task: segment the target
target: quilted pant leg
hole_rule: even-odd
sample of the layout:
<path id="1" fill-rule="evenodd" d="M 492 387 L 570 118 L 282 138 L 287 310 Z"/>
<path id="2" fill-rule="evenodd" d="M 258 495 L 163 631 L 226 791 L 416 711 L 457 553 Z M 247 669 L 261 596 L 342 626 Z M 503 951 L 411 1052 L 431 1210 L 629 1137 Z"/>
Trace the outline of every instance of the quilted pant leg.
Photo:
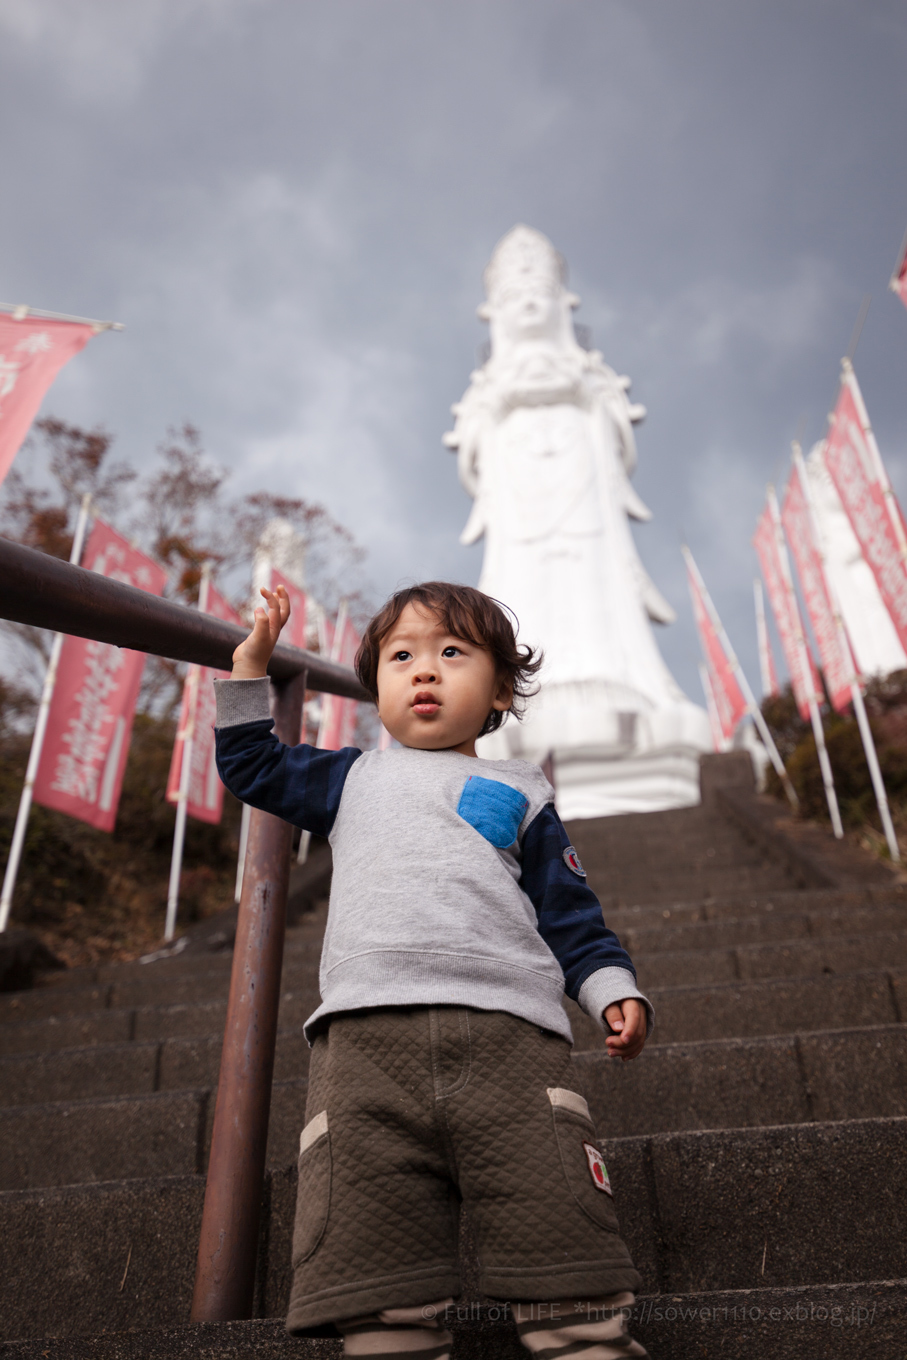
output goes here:
<path id="1" fill-rule="evenodd" d="M 463 1203 L 475 1230 L 480 1260 L 480 1287 L 486 1295 L 503 1300 L 593 1299 L 639 1289 L 641 1281 L 620 1235 L 612 1198 L 594 1178 L 593 1160 L 601 1161 L 595 1130 L 581 1095 L 576 1092 L 568 1042 L 506 1013 L 450 1010 L 439 1022 L 451 1028 L 457 1016 L 468 1025 L 469 1077 L 438 1097 L 449 1131 Z"/>
<path id="2" fill-rule="evenodd" d="M 300 1334 L 387 1309 L 412 1307 L 460 1293 L 457 1245 L 459 1206 L 443 1132 L 439 1129 L 435 1107 L 428 1007 L 363 1011 L 335 1018 L 315 1043 L 310 1069 L 305 1148 L 301 1154 L 288 1330 Z"/>

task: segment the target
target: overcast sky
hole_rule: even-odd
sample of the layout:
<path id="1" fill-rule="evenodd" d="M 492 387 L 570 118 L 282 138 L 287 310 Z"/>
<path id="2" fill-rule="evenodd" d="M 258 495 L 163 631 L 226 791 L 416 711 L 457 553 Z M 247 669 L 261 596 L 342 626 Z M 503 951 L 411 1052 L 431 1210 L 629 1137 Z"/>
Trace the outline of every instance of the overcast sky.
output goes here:
<path id="1" fill-rule="evenodd" d="M 360 538 L 376 598 L 414 577 L 478 578 L 481 551 L 456 542 L 470 506 L 441 441 L 486 334 L 476 315 L 483 268 L 498 238 L 519 220 L 543 230 L 567 258 L 583 324 L 650 414 L 638 433 L 637 489 L 655 514 L 635 535 L 648 568 L 681 617 L 658 635 L 669 666 L 698 701 L 697 647 L 678 551 L 686 534 L 755 685 L 751 533 L 768 477 L 781 474 L 798 427 L 807 445 L 820 436 L 863 294 L 874 296 L 855 362 L 879 441 L 899 493 L 907 494 L 907 310 L 886 288 L 907 221 L 907 5 L 898 0 L 456 0 L 0 0 L 0 78 L 3 209 L 0 224 L 0 299 L 126 322 L 125 333 L 100 335 L 60 376 L 43 409 L 73 422 L 106 424 L 124 457 L 146 461 L 169 425 L 191 419 L 239 492 L 263 487 L 320 500 Z"/>

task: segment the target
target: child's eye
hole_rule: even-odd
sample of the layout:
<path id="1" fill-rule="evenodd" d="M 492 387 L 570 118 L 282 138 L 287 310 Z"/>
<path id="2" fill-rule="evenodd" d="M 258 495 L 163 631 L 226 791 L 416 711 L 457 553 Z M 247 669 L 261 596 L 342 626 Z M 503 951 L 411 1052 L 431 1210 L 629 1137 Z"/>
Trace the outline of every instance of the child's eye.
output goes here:
<path id="1" fill-rule="evenodd" d="M 442 657 L 447 658 L 455 656 L 462 655 L 461 649 L 454 646 L 447 646 L 442 652 Z"/>
<path id="2" fill-rule="evenodd" d="M 397 652 L 393 655 L 392 659 L 396 661 L 404 661 L 412 658 L 410 652 L 402 650 Z"/>

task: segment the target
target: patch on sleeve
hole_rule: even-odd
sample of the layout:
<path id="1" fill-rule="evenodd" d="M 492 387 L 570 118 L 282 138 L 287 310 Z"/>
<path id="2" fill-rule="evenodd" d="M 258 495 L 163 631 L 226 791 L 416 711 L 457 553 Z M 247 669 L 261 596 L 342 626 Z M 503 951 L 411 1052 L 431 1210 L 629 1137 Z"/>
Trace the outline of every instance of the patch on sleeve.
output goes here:
<path id="1" fill-rule="evenodd" d="M 568 868 L 579 877 L 586 878 L 586 872 L 583 868 L 575 849 L 572 845 L 565 848 L 563 852 L 563 858 Z"/>
<path id="2" fill-rule="evenodd" d="M 463 788 L 457 809 L 458 814 L 496 848 L 504 849 L 516 842 L 521 822 L 529 805 L 528 799 L 518 790 L 507 784 L 475 776 L 469 776 Z"/>
<path id="3" fill-rule="evenodd" d="M 586 1156 L 592 1181 L 596 1188 L 613 1197 L 610 1179 L 605 1162 L 599 1149 L 589 1142 L 584 1141 L 583 1146 Z"/>

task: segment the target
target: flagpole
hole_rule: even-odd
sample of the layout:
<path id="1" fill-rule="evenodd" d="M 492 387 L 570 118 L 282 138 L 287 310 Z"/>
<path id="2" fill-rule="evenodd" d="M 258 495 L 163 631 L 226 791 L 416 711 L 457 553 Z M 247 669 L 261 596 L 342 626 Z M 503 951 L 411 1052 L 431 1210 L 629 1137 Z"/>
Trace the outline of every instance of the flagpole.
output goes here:
<path id="1" fill-rule="evenodd" d="M 87 318 L 33 308 L 25 304 L 12 304 L 0 302 L 0 312 L 11 315 L 13 320 L 21 321 L 30 316 L 40 320 L 53 320 L 92 326 L 98 332 L 105 330 L 115 330 L 120 331 L 125 329 L 124 323 Z"/>
<path id="2" fill-rule="evenodd" d="M 815 513 L 810 482 L 800 446 L 795 442 L 792 447 L 793 461 L 807 508 L 815 547 L 832 611 L 839 648 L 850 671 L 850 687 L 854 710 L 862 740 L 884 833 L 892 861 L 900 864 L 901 856 L 874 741 L 865 708 L 862 690 L 854 657 L 830 574 L 827 569 L 823 542 Z"/>
<path id="3" fill-rule="evenodd" d="M 167 943 L 174 938 L 179 898 L 179 892 L 188 808 L 194 726 L 197 703 L 197 695 L 200 667 L 192 664 L 186 682 L 189 687 L 189 697 L 181 758 L 180 777 L 168 893 L 164 938 Z M 198 605 L 198 613 L 206 614 L 211 573 L 211 563 L 207 561 L 202 566 Z"/>
<path id="4" fill-rule="evenodd" d="M 0 933 L 7 928 L 15 886 L 22 855 L 33 796 L 33 790 L 40 762 L 65 634 L 57 632 L 54 636 L 44 682 L 19 806 L 0 898 Z M 87 493 L 82 497 L 69 560 L 71 564 L 78 565 L 82 553 L 91 504 L 91 495 Z"/>
<path id="5" fill-rule="evenodd" d="M 685 561 L 700 591 L 706 610 L 719 638 L 723 650 L 746 702 L 748 715 L 752 718 L 792 807 L 797 810 L 799 801 L 773 738 L 751 688 L 734 651 L 703 579 L 688 547 L 684 544 L 682 550 Z"/>
<path id="6" fill-rule="evenodd" d="M 787 595 L 790 618 L 794 627 L 800 668 L 808 698 L 808 706 L 833 833 L 837 839 L 843 838 L 843 830 L 833 777 L 824 737 L 824 732 L 818 707 L 818 697 L 813 686 L 811 666 L 799 608 L 794 589 L 792 574 L 781 522 L 780 511 L 774 486 L 769 484 L 767 491 L 768 503 L 776 540 L 776 547 L 783 585 Z"/>

